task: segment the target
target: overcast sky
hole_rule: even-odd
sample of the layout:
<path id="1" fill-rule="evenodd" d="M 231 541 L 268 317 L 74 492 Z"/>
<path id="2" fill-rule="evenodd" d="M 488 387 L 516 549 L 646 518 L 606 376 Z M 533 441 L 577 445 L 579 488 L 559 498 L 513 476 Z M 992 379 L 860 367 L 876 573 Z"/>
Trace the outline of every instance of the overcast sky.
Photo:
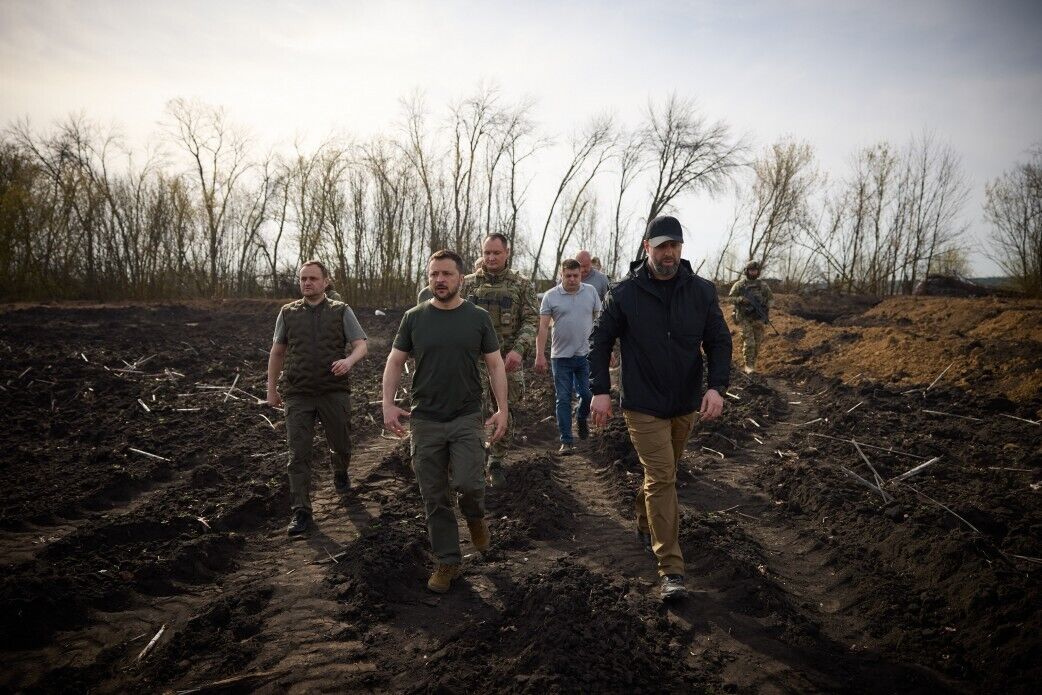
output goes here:
<path id="1" fill-rule="evenodd" d="M 0 124 L 28 116 L 37 127 L 78 111 L 103 122 L 118 122 L 130 136 L 143 139 L 155 131 L 168 99 L 187 96 L 225 107 L 231 118 L 267 142 L 345 131 L 361 138 L 391 129 L 401 97 L 420 87 L 435 105 L 470 92 L 482 81 L 497 83 L 508 99 L 535 98 L 535 115 L 549 134 L 565 135 L 594 113 L 608 111 L 635 125 L 649 98 L 659 101 L 670 92 L 696 99 L 707 116 L 725 120 L 758 147 L 787 134 L 810 141 L 824 169 L 841 176 L 853 150 L 885 138 L 900 145 L 927 128 L 961 154 L 972 192 L 964 217 L 975 238 L 986 229 L 981 210 L 984 184 L 1025 157 L 1026 150 L 1042 139 L 1042 2 L 991 2 L 794 0 L 789 2 L 201 2 L 0 0 Z M 720 243 L 733 202 L 692 196 L 679 201 L 676 212 L 692 237 L 685 254 L 696 259 Z M 994 265 L 975 252 L 974 271 L 993 273 Z M 549 187 L 557 172 L 539 172 Z"/>

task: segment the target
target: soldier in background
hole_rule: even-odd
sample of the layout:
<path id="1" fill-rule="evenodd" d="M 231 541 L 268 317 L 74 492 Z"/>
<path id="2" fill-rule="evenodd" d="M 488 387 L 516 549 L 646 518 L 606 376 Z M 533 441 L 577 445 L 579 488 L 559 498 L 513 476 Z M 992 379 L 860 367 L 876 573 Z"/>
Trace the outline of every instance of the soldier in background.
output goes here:
<path id="1" fill-rule="evenodd" d="M 465 278 L 466 299 L 490 313 L 496 331 L 504 361 L 508 384 L 508 401 L 510 410 L 514 410 L 522 395 L 523 384 L 522 366 L 525 356 L 533 350 L 538 318 L 538 309 L 531 281 L 509 268 L 510 246 L 505 234 L 491 233 L 485 239 L 482 246 L 482 267 Z M 513 434 L 513 419 L 511 415 L 505 437 L 491 444 L 488 475 L 493 486 L 502 487 L 506 481 L 503 465 Z M 486 388 L 485 401 L 486 416 L 493 412 L 491 395 Z"/>
<path id="2" fill-rule="evenodd" d="M 766 324 L 769 317 L 769 311 L 773 303 L 773 295 L 769 286 L 760 278 L 761 266 L 757 261 L 751 261 L 744 267 L 744 277 L 740 278 L 731 288 L 729 295 L 734 305 L 733 317 L 741 332 L 742 336 L 745 365 L 744 372 L 749 373 L 755 372 L 759 349 L 762 343 Z"/>

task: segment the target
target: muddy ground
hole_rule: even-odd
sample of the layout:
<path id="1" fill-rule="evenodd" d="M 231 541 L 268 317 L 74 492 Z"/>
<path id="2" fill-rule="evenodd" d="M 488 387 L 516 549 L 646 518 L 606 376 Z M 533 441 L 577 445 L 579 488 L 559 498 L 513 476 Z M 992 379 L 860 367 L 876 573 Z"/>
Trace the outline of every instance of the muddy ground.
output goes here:
<path id="1" fill-rule="evenodd" d="M 783 296 L 774 320 L 783 335 L 768 338 L 762 375 L 734 374 L 723 421 L 698 427 L 677 475 L 690 598 L 668 607 L 657 600 L 654 566 L 633 538 L 632 501 L 641 471 L 619 419 L 567 458 L 557 458 L 550 381 L 529 372 L 506 489 L 487 494 L 493 547 L 481 557 L 463 533 L 466 574 L 448 596 L 425 591 L 429 563 L 425 528 L 406 446 L 381 436 L 378 387 L 382 364 L 401 313 L 358 310 L 372 353 L 354 373 L 355 451 L 351 495 L 337 497 L 321 464 L 314 499 L 318 531 L 306 539 L 287 541 L 288 499 L 282 414 L 259 403 L 277 304 L 266 302 L 164 305 L 7 307 L 0 314 L 0 403 L 5 415 L 0 471 L 0 691 L 299 692 L 354 690 L 404 692 L 653 692 L 670 690 L 744 692 L 1028 692 L 1042 679 L 1039 569 L 1042 556 L 1042 396 L 1042 306 L 1011 300 L 846 300 Z M 891 479 L 936 457 L 940 459 L 900 482 Z M 164 625 L 163 633 L 143 659 L 138 655 Z"/>

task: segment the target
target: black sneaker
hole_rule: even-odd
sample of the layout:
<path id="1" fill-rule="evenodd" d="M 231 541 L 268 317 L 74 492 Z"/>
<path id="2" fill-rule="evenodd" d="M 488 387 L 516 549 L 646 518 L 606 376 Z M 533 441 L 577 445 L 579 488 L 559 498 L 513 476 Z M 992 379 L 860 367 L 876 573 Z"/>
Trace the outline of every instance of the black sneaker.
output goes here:
<path id="1" fill-rule="evenodd" d="M 570 455 L 574 453 L 574 444 L 565 442 L 561 444 L 559 449 L 558 454 L 562 456 Z"/>
<path id="2" fill-rule="evenodd" d="M 345 494 L 350 491 L 350 485 L 348 475 L 346 471 L 335 472 L 333 478 L 334 489 L 339 494 Z"/>
<path id="3" fill-rule="evenodd" d="M 683 575 L 667 575 L 662 578 L 660 589 L 660 596 L 663 601 L 674 600 L 683 598 L 687 594 L 687 590 L 684 584 L 684 579 Z"/>
<path id="4" fill-rule="evenodd" d="M 306 510 L 302 509 L 298 509 L 294 514 L 293 518 L 287 530 L 288 536 L 295 536 L 303 534 L 309 531 L 312 526 L 312 521 L 311 514 Z"/>
<path id="5" fill-rule="evenodd" d="M 636 533 L 636 537 L 639 543 L 645 552 L 654 555 L 651 537 L 650 533 L 637 529 Z"/>
<path id="6" fill-rule="evenodd" d="M 588 420 L 584 419 L 577 420 L 577 430 L 578 436 L 580 440 L 584 440 L 588 439 L 589 435 L 589 427 Z"/>

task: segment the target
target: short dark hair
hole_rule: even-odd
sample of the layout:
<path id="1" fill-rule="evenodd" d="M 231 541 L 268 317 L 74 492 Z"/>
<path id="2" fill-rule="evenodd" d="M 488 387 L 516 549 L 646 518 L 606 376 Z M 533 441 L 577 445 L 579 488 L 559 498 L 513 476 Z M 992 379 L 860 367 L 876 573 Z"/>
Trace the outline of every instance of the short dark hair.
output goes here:
<path id="1" fill-rule="evenodd" d="M 436 260 L 446 260 L 446 259 L 454 261 L 459 273 L 465 275 L 464 263 L 462 257 L 453 251 L 445 249 L 443 249 L 436 252 L 429 257 L 428 264 Z"/>
<path id="2" fill-rule="evenodd" d="M 312 259 L 306 261 L 302 263 L 298 271 L 309 265 L 314 265 L 320 268 L 323 278 L 330 278 L 329 272 L 327 268 L 324 263 L 316 259 Z"/>
<path id="3" fill-rule="evenodd" d="M 571 258 L 561 261 L 561 270 L 574 270 L 581 269 L 581 265 L 576 259 Z"/>
<path id="4" fill-rule="evenodd" d="M 510 243 L 507 237 L 503 234 L 498 232 L 494 232 L 487 235 L 484 240 L 483 243 L 493 239 L 499 240 L 503 244 L 504 248 L 509 250 L 510 246 Z"/>

